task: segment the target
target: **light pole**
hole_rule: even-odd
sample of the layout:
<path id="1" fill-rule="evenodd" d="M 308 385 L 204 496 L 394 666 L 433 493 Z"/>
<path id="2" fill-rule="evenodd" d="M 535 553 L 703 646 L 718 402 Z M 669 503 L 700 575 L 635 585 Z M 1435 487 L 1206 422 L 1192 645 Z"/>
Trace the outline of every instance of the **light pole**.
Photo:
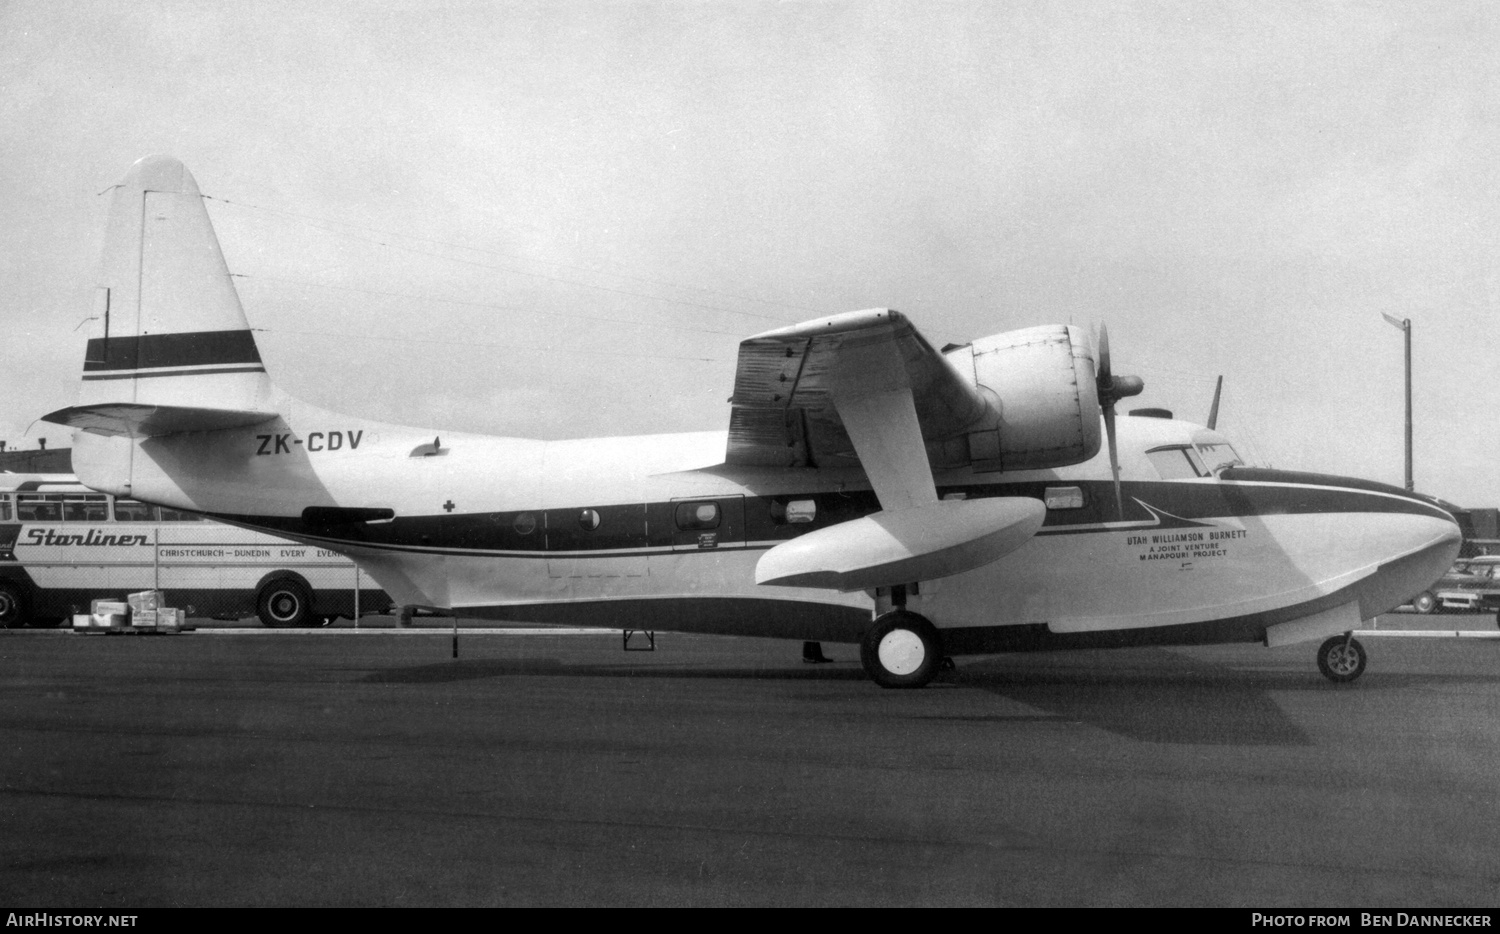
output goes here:
<path id="1" fill-rule="evenodd" d="M 1403 331 L 1405 338 L 1405 490 L 1414 492 L 1413 471 L 1412 384 L 1411 323 L 1409 318 L 1398 319 L 1389 314 L 1381 313 L 1386 321 Z"/>

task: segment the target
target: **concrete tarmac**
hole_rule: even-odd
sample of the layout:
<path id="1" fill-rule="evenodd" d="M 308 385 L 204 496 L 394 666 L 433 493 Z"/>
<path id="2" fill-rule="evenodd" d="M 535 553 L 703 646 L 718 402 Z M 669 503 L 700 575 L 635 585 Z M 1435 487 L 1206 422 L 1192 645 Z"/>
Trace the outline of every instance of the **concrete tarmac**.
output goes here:
<path id="1" fill-rule="evenodd" d="M 1368 637 L 1369 670 L 1355 685 L 1335 686 L 1317 674 L 1312 644 L 1027 654 L 967 659 L 925 691 L 885 691 L 864 680 L 853 646 L 825 645 L 835 664 L 804 665 L 796 642 L 657 634 L 657 652 L 622 652 L 620 634 L 463 634 L 455 661 L 449 632 L 435 622 L 428 633 L 347 632 L 325 638 L 205 632 L 148 637 L 0 631 L 0 905 L 7 910 L 123 910 L 161 906 L 770 905 L 1224 906 L 1254 908 L 1478 908 L 1500 904 L 1500 641 Z"/>

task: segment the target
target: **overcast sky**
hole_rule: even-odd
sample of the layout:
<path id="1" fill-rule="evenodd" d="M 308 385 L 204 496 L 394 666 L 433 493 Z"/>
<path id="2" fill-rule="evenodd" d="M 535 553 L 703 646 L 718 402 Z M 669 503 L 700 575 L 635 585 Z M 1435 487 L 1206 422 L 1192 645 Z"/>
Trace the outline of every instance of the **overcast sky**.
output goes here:
<path id="1" fill-rule="evenodd" d="M 1381 313 L 1414 319 L 1417 487 L 1467 506 L 1500 506 L 1500 54 L 1500 15 L 1491 3 L 545 3 L 67 3 L 7 0 L 0 9 L 0 432 L 12 446 L 66 445 L 67 433 L 32 420 L 74 400 L 110 187 L 143 154 L 177 155 L 197 177 L 273 378 L 292 393 L 333 409 L 403 423 L 547 438 L 726 428 L 737 341 L 758 331 L 838 311 L 898 307 L 937 345 L 1041 323 L 1109 324 L 1117 371 L 1141 374 L 1148 387 L 1138 402 L 1204 421 L 1217 374 L 1226 377 L 1220 428 L 1271 465 L 1403 482 L 1402 336 Z"/>

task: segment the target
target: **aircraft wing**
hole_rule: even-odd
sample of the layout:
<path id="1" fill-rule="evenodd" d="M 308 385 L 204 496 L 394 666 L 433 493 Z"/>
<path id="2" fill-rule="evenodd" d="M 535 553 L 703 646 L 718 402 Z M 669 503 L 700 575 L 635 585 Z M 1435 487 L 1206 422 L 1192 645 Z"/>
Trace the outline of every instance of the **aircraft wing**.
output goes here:
<path id="1" fill-rule="evenodd" d="M 996 415 L 971 374 L 965 375 L 935 350 L 900 313 L 885 308 L 839 315 L 757 335 L 741 343 L 727 460 L 734 464 L 810 467 L 857 464 L 866 472 L 883 512 L 821 529 L 770 548 L 757 563 L 757 583 L 859 590 L 947 576 L 988 564 L 1027 542 L 1045 520 L 1045 506 L 1037 499 L 1011 498 L 939 502 L 927 449 Z"/>
<path id="2" fill-rule="evenodd" d="M 740 343 L 727 454 L 730 464 L 788 467 L 853 466 L 864 457 L 849 435 L 848 414 L 835 401 L 836 392 L 845 398 L 909 390 L 922 441 L 932 442 L 956 435 L 983 419 L 991 407 L 971 376 L 963 373 L 930 345 L 903 314 L 890 309 L 872 309 L 841 314 L 759 334 Z"/>

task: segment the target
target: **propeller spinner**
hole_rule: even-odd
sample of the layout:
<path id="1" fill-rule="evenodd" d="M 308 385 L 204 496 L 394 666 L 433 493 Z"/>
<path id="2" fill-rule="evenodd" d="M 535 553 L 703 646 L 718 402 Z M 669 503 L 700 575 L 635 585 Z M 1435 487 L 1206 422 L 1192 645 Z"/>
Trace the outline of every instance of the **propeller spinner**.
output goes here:
<path id="1" fill-rule="evenodd" d="M 1115 403 L 1121 399 L 1139 395 L 1144 389 L 1143 379 L 1135 376 L 1114 376 L 1111 371 L 1110 354 L 1107 327 L 1101 324 L 1097 338 L 1096 369 L 1097 393 L 1104 417 L 1109 457 L 1116 497 L 1117 510 L 1121 521 L 1124 516 L 1117 448 L 1115 422 Z"/>

